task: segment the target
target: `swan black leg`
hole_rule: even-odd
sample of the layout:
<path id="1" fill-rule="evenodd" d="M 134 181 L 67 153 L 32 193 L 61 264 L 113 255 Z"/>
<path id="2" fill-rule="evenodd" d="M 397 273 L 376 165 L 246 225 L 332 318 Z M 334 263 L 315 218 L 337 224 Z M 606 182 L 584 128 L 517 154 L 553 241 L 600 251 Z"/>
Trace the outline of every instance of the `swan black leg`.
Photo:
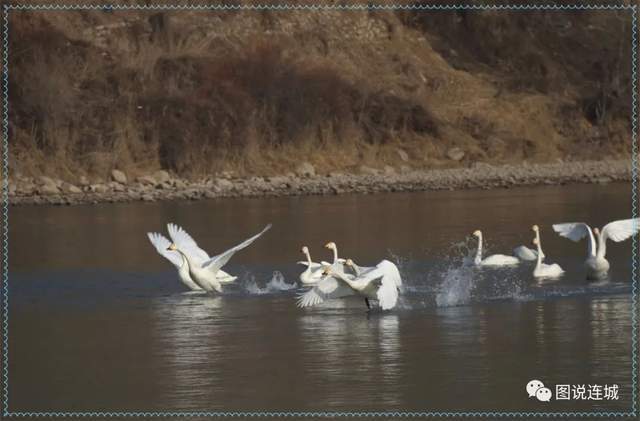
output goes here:
<path id="1" fill-rule="evenodd" d="M 372 309 L 371 308 L 368 298 L 365 297 L 365 302 L 367 306 L 368 309 Z"/>

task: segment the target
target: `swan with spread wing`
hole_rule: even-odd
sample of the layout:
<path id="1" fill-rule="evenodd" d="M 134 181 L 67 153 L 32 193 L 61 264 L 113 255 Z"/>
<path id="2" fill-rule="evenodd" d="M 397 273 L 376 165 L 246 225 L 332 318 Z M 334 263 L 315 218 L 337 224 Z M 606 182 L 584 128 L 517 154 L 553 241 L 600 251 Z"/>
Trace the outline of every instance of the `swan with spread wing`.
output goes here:
<path id="1" fill-rule="evenodd" d="M 640 229 L 640 218 L 635 218 L 631 219 L 621 220 L 611 222 L 606 225 L 600 231 L 597 227 L 593 229 L 585 223 L 581 222 L 562 223 L 553 225 L 553 230 L 561 236 L 577 242 L 588 236 L 587 245 L 587 257 L 585 261 L 585 266 L 587 270 L 587 278 L 591 280 L 601 279 L 606 277 L 610 268 L 610 264 L 606 258 L 606 244 L 607 240 L 611 240 L 615 242 L 621 242 L 637 234 Z"/>
<path id="2" fill-rule="evenodd" d="M 388 260 L 383 260 L 374 267 L 364 271 L 356 276 L 346 274 L 334 266 L 324 266 L 324 277 L 311 289 L 298 298 L 298 307 L 306 307 L 316 305 L 330 299 L 334 299 L 352 295 L 359 295 L 364 297 L 367 308 L 371 308 L 369 300 L 377 300 L 383 310 L 391 309 L 396 306 L 399 293 L 399 288 L 402 284 L 401 277 L 396 265 Z"/>
<path id="3" fill-rule="evenodd" d="M 238 278 L 228 274 L 221 269 L 237 251 L 247 247 L 271 227 L 270 223 L 259 233 L 226 251 L 218 255 L 211 257 L 201 249 L 197 245 L 191 236 L 175 224 L 167 224 L 172 243 L 165 239 L 159 239 L 159 234 L 149 236 L 159 253 L 174 262 L 178 261 L 173 253 L 177 253 L 180 259 L 181 264 L 178 268 L 181 280 L 193 290 L 193 284 L 200 289 L 209 292 L 215 291 L 222 292 L 222 284 L 233 282 Z"/>
<path id="4" fill-rule="evenodd" d="M 183 284 L 193 291 L 202 291 L 203 289 L 194 282 L 190 275 L 187 261 L 180 253 L 168 249 L 173 241 L 191 255 L 193 260 L 201 262 L 210 259 L 209 255 L 202 249 L 197 244 L 189 234 L 180 227 L 170 222 L 167 226 L 171 241 L 158 232 L 147 233 L 148 238 L 159 254 L 167 259 L 175 266 L 178 271 L 179 278 Z M 232 276 L 224 271 L 220 270 L 216 275 L 220 283 L 226 283 L 233 282 L 238 277 Z"/>

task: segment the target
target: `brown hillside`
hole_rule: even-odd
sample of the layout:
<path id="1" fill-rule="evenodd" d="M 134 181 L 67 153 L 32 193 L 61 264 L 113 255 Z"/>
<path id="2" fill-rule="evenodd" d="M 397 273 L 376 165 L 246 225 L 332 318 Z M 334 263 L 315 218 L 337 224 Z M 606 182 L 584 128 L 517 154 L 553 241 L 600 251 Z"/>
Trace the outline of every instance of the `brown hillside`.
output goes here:
<path id="1" fill-rule="evenodd" d="M 113 11 L 11 11 L 10 16 L 10 169 L 26 175 L 46 174 L 71 179 L 84 174 L 104 178 L 114 167 L 134 174 L 161 168 L 189 177 L 231 170 L 241 174 L 276 174 L 293 170 L 301 161 L 309 161 L 320 171 L 353 170 L 361 166 L 447 167 L 479 161 L 492 163 L 628 157 L 631 149 L 630 69 L 631 39 L 630 14 L 626 11 L 457 11 L 447 12 L 401 11 L 293 11 L 269 12 L 247 11 Z M 460 163 L 446 156 L 453 146 L 466 152 Z"/>

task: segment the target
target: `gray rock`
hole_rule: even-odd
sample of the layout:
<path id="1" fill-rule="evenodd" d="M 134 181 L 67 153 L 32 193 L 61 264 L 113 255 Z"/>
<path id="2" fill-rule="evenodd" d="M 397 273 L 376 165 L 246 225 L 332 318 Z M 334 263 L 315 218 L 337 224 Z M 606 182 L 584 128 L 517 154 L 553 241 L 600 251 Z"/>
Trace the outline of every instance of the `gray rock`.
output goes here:
<path id="1" fill-rule="evenodd" d="M 82 193 L 82 190 L 78 187 L 74 185 L 69 183 L 65 183 L 62 188 L 62 190 L 66 193 L 77 194 Z"/>
<path id="2" fill-rule="evenodd" d="M 163 170 L 158 170 L 160 171 L 156 171 L 153 175 L 154 180 L 155 178 L 156 183 L 164 183 L 169 181 L 171 177 L 170 176 L 168 172 Z"/>
<path id="3" fill-rule="evenodd" d="M 315 175 L 315 167 L 311 164 L 308 162 L 302 162 L 296 169 L 296 174 L 303 177 L 310 177 Z"/>
<path id="4" fill-rule="evenodd" d="M 42 185 L 38 187 L 38 193 L 44 195 L 51 195 L 60 193 L 60 192 L 59 188 L 54 184 L 56 183 L 50 182 L 52 183 L 47 183 Z"/>
<path id="5" fill-rule="evenodd" d="M 109 190 L 107 186 L 103 184 L 93 184 L 89 186 L 89 190 L 90 192 L 102 194 L 107 192 Z"/>
<path id="6" fill-rule="evenodd" d="M 391 176 L 396 174 L 396 170 L 392 167 L 387 165 L 387 166 L 384 167 L 383 170 L 384 175 Z"/>
<path id="7" fill-rule="evenodd" d="M 119 170 L 115 169 L 111 171 L 111 176 L 113 180 L 114 181 L 121 184 L 127 184 L 127 177 L 125 173 Z"/>
<path id="8" fill-rule="evenodd" d="M 79 184 L 84 187 L 85 186 L 89 186 L 90 184 L 90 182 L 87 177 L 83 175 L 79 179 Z"/>
<path id="9" fill-rule="evenodd" d="M 362 174 L 369 175 L 377 175 L 379 174 L 379 170 L 375 169 L 376 168 L 369 167 L 365 165 L 361 165 L 359 168 L 359 172 Z"/>
<path id="10" fill-rule="evenodd" d="M 446 156 L 450 159 L 456 161 L 460 161 L 464 158 L 465 154 L 461 149 L 457 147 L 453 147 L 448 150 Z"/>
<path id="11" fill-rule="evenodd" d="M 144 176 L 137 177 L 136 181 L 144 185 L 155 185 L 156 183 L 156 179 L 152 176 L 148 175 L 144 175 Z"/>
<path id="12" fill-rule="evenodd" d="M 45 176 L 41 176 L 37 178 L 38 184 L 38 185 L 42 186 L 43 185 L 52 185 L 57 187 L 56 183 L 52 178 Z"/>
<path id="13" fill-rule="evenodd" d="M 405 162 L 408 162 L 409 160 L 409 155 L 405 151 L 401 149 L 397 149 L 397 153 L 401 160 Z"/>
<path id="14" fill-rule="evenodd" d="M 145 194 L 141 197 L 143 201 L 154 201 L 155 199 L 153 195 L 149 194 Z"/>
<path id="15" fill-rule="evenodd" d="M 221 178 L 216 180 L 216 186 L 221 190 L 231 190 L 234 186 L 233 182 L 232 182 L 227 179 Z"/>

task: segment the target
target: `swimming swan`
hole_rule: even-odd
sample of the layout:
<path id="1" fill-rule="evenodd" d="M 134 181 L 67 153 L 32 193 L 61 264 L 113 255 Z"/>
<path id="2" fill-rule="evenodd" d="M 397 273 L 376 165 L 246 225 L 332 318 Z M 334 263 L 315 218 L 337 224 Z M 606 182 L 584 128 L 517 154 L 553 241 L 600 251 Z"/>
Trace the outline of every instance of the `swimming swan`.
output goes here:
<path id="1" fill-rule="evenodd" d="M 556 233 L 575 242 L 579 241 L 584 237 L 589 236 L 587 244 L 587 258 L 585 262 L 585 266 L 587 270 L 587 279 L 594 280 L 601 279 L 607 276 L 610 265 L 605 257 L 606 251 L 606 241 L 610 239 L 615 242 L 620 242 L 625 240 L 638 233 L 640 229 L 640 218 L 629 219 L 614 221 L 604 226 L 601 231 L 597 228 L 592 230 L 586 223 L 566 223 L 554 224 L 553 228 Z"/>
<path id="2" fill-rule="evenodd" d="M 529 248 L 523 245 L 516 247 L 513 251 L 513 255 L 521 260 L 526 261 L 534 261 L 538 260 L 538 251 Z M 536 239 L 537 237 L 539 241 L 539 233 L 537 229 L 539 227 L 536 225 L 534 225 L 536 234 Z M 543 252 L 541 255 L 542 260 L 544 260 L 545 256 Z"/>
<path id="3" fill-rule="evenodd" d="M 536 237 L 532 241 L 535 246 L 537 246 L 537 261 L 533 273 L 534 278 L 556 278 L 562 275 L 565 271 L 556 263 L 552 264 L 548 264 L 542 263 L 542 256 L 545 256 L 542 252 L 539 232 L 539 228 L 536 224 L 531 229 L 536 233 Z"/>
<path id="4" fill-rule="evenodd" d="M 516 265 L 520 262 L 518 258 L 510 256 L 499 254 L 491 255 L 482 260 L 482 245 L 483 247 L 482 233 L 480 230 L 476 230 L 472 235 L 478 238 L 478 246 L 476 255 L 474 260 L 474 264 L 478 266 L 507 266 Z"/>
<path id="5" fill-rule="evenodd" d="M 304 261 L 296 262 L 299 264 L 306 265 L 307 269 L 301 273 L 299 279 L 303 285 L 311 285 L 317 283 L 322 277 L 323 268 L 320 263 L 312 262 L 310 255 L 309 250 L 307 246 L 303 246 L 301 250 L 304 255 L 305 255 L 308 260 Z"/>
<path id="6" fill-rule="evenodd" d="M 248 246 L 268 230 L 272 227 L 270 223 L 259 233 L 228 250 L 216 256 L 214 256 L 204 261 L 199 260 L 190 256 L 188 248 L 178 244 L 172 236 L 173 242 L 166 249 L 170 251 L 177 251 L 183 257 L 186 262 L 191 279 L 201 288 L 209 292 L 214 290 L 220 293 L 222 292 L 221 284 L 225 282 L 218 278 L 221 268 L 225 265 L 236 252 Z"/>

